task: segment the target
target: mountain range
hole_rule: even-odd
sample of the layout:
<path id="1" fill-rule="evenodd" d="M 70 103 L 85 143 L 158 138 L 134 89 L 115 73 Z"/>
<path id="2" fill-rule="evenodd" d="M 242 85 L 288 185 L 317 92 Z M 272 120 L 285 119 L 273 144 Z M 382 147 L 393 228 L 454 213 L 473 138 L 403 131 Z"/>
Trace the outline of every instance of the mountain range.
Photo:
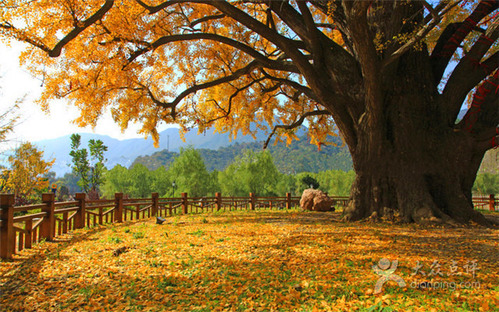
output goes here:
<path id="1" fill-rule="evenodd" d="M 185 142 L 181 139 L 178 128 L 170 128 L 160 132 L 159 148 L 155 148 L 150 137 L 146 139 L 140 138 L 121 140 L 115 139 L 105 135 L 86 133 L 80 133 L 81 137 L 82 147 L 87 147 L 89 139 L 100 140 L 108 147 L 108 151 L 104 154 L 107 160 L 106 167 L 111 168 L 118 164 L 129 168 L 139 156 L 147 156 L 164 150 L 167 152 L 179 152 L 181 148 L 192 147 L 196 149 L 204 150 L 206 155 L 211 151 L 216 151 L 222 148 L 233 146 L 238 150 L 246 148 L 255 149 L 261 149 L 268 135 L 263 131 L 257 131 L 254 138 L 250 135 L 238 135 L 236 139 L 230 140 L 229 134 L 225 133 L 206 132 L 201 134 L 197 134 L 197 129 L 194 129 L 185 134 Z M 56 159 L 52 169 L 58 176 L 62 176 L 66 173 L 71 171 L 71 158 L 69 155 L 71 143 L 70 134 L 54 139 L 45 140 L 34 142 L 43 151 L 45 159 Z M 306 128 L 297 129 L 297 135 L 303 138 L 306 132 Z M 308 153 L 314 150 L 318 152 L 316 147 L 306 143 L 309 149 Z M 220 164 L 211 166 L 211 169 L 223 169 Z M 239 144 L 254 144 L 250 147 L 246 146 L 244 148 Z M 290 145 L 290 153 L 293 148 L 293 144 Z M 235 154 L 228 150 L 224 152 Z M 303 145 L 305 142 L 298 141 Z M 206 166 L 210 169 L 210 165 Z"/>
<path id="2" fill-rule="evenodd" d="M 269 145 L 267 149 L 273 157 L 274 164 L 281 173 L 290 174 L 295 174 L 301 172 L 316 172 L 329 170 L 333 169 L 338 170 L 348 171 L 352 169 L 352 159 L 346 146 L 342 146 L 341 138 L 337 137 L 329 137 L 328 141 L 334 144 L 322 145 L 320 151 L 316 145 L 311 145 L 308 140 L 305 133 L 297 141 L 293 141 L 288 147 L 283 141 L 276 144 Z M 216 170 L 221 171 L 233 162 L 237 157 L 242 155 L 247 151 L 260 152 L 263 146 L 263 141 L 245 142 L 241 143 L 237 141 L 227 146 L 220 147 L 216 150 L 203 148 L 197 149 L 203 159 L 208 171 Z M 163 150 L 150 155 L 139 156 L 132 165 L 140 163 L 153 170 L 161 166 L 169 167 L 179 153 Z"/>

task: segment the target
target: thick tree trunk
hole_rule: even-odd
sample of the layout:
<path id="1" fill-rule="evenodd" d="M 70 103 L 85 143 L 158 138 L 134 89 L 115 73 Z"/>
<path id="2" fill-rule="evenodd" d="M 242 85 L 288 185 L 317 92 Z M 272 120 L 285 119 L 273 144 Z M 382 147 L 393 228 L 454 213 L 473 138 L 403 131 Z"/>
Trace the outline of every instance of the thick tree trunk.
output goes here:
<path id="1" fill-rule="evenodd" d="M 487 223 L 483 216 L 474 210 L 471 199 L 471 187 L 475 177 L 476 170 L 472 170 L 470 166 L 472 159 L 458 152 L 450 141 L 443 144 L 439 151 L 431 150 L 424 146 L 400 146 L 386 152 L 375 159 L 355 160 L 355 167 L 357 176 L 351 191 L 351 200 L 349 206 L 345 211 L 346 217 L 351 220 L 356 220 L 370 217 L 377 218 L 386 217 L 390 219 L 397 216 L 401 221 L 410 222 L 441 221 L 451 223 L 457 222 L 462 223 L 472 220 L 481 224 Z M 456 155 L 451 155 L 450 150 L 456 151 Z M 439 155 L 445 154 L 449 157 L 440 157 Z"/>
<path id="2" fill-rule="evenodd" d="M 412 57 L 401 60 L 393 77 L 393 84 L 384 86 L 384 106 L 383 115 L 374 123 L 368 111 L 361 119 L 357 138 L 357 145 L 352 154 L 354 166 L 357 176 L 351 191 L 351 198 L 349 206 L 345 211 L 345 217 L 349 220 L 357 220 L 365 218 L 398 217 L 401 221 L 410 222 L 436 221 L 465 223 L 472 220 L 481 224 L 487 224 L 487 220 L 479 213 L 474 211 L 471 198 L 471 191 L 484 151 L 476 150 L 470 133 L 456 130 L 445 121 L 446 116 L 435 100 L 438 95 L 428 82 L 432 79 L 430 69 L 425 61 L 425 56 L 417 57 Z"/>

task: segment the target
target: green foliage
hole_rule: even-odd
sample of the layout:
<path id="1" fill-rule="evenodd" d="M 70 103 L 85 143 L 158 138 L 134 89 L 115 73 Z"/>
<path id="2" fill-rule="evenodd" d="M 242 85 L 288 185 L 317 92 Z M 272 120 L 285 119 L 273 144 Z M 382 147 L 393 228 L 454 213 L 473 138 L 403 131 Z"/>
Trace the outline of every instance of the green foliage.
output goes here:
<path id="1" fill-rule="evenodd" d="M 302 136 L 299 141 L 294 141 L 288 146 L 282 142 L 275 145 L 270 145 L 267 149 L 274 158 L 274 163 L 279 172 L 289 174 L 295 174 L 301 172 L 316 172 L 333 169 L 348 171 L 352 169 L 352 160 L 347 148 L 333 145 L 325 145 L 319 150 L 313 145 L 309 143 L 306 136 Z M 234 162 L 237 157 L 243 155 L 245 151 L 250 150 L 257 152 L 262 150 L 263 142 L 249 142 L 247 143 L 236 143 L 230 146 L 222 147 L 217 150 L 203 149 L 197 149 L 204 160 L 208 172 L 215 170 L 221 171 L 225 170 L 227 166 Z M 178 155 L 178 153 L 163 150 L 148 156 L 140 156 L 133 163 L 142 163 L 152 170 L 164 166 L 168 168 Z M 333 137 L 329 137 L 330 141 L 335 144 L 341 145 L 341 141 L 337 138 Z"/>
<path id="2" fill-rule="evenodd" d="M 166 195 L 170 196 L 172 191 L 172 182 L 169 174 L 166 168 L 162 166 L 151 172 L 150 176 L 151 182 L 150 184 L 151 188 L 151 192 L 157 192 L 161 196 Z"/>
<path id="3" fill-rule="evenodd" d="M 77 174 L 80 178 L 78 184 L 85 192 L 89 192 L 89 181 L 88 174 L 90 170 L 90 165 L 88 159 L 88 151 L 84 148 L 80 150 L 81 140 L 81 136 L 78 134 L 71 134 L 71 151 L 69 155 L 72 157 L 72 161 L 73 163 L 72 168 L 73 172 Z"/>
<path id="4" fill-rule="evenodd" d="M 130 195 L 135 198 L 142 198 L 150 196 L 152 188 L 151 186 L 152 182 L 150 178 L 151 174 L 149 170 L 142 164 L 136 164 L 130 169 L 128 173 L 131 181 L 133 181 L 133 186 L 131 190 Z"/>
<path id="5" fill-rule="evenodd" d="M 91 191 L 98 191 L 99 186 L 104 182 L 104 173 L 106 169 L 104 165 L 105 160 L 104 155 L 108 148 L 103 143 L 101 140 L 89 140 L 88 146 L 90 153 L 90 161 L 89 158 L 87 148 L 80 148 L 81 142 L 81 136 L 78 134 L 71 134 L 71 150 L 70 154 L 73 163 L 72 168 L 74 173 L 78 175 L 80 179 L 78 185 L 87 193 Z"/>
<path id="6" fill-rule="evenodd" d="M 329 194 L 339 196 L 348 196 L 353 182 L 355 178 L 355 171 L 351 170 L 347 172 L 340 170 L 328 170 L 316 174 L 317 179 L 321 185 L 321 189 Z"/>
<path id="7" fill-rule="evenodd" d="M 320 184 L 317 180 L 312 177 L 308 174 L 306 175 L 299 180 L 307 187 L 315 189 L 319 188 Z"/>
<path id="8" fill-rule="evenodd" d="M 199 152 L 192 148 L 181 149 L 180 155 L 176 158 L 170 167 L 169 171 L 173 182 L 174 180 L 176 185 L 175 195 L 180 195 L 181 192 L 186 192 L 195 197 L 198 196 L 202 196 L 214 191 L 211 186 L 211 177 L 207 170 L 204 162 Z"/>
<path id="9" fill-rule="evenodd" d="M 248 150 L 241 156 L 237 157 L 234 163 L 228 166 L 226 170 L 219 175 L 219 182 L 224 194 L 235 196 L 247 196 L 248 193 L 253 193 L 258 196 L 275 195 L 275 189 L 280 175 L 269 152 L 263 151 L 258 153 Z"/>
<path id="10" fill-rule="evenodd" d="M 81 192 L 81 187 L 78 185 L 79 177 L 73 172 L 69 173 L 67 173 L 61 178 L 56 181 L 56 182 L 60 187 L 64 186 L 68 188 L 68 193 L 70 194 L 74 194 L 77 192 Z"/>
<path id="11" fill-rule="evenodd" d="M 115 167 L 105 173 L 105 181 L 102 187 L 103 197 L 112 197 L 116 193 L 131 194 L 135 183 L 132 179 L 128 169 L 120 165 L 116 165 Z"/>
<path id="12" fill-rule="evenodd" d="M 140 163 L 136 163 L 129 169 L 118 165 L 105 173 L 105 182 L 102 188 L 104 197 L 113 197 L 115 192 L 121 192 L 131 197 L 148 197 L 153 192 L 157 192 L 162 196 L 168 197 L 173 196 L 179 197 L 182 192 L 186 192 L 191 196 L 207 196 L 219 192 L 227 196 L 248 196 L 249 192 L 260 196 L 281 196 L 289 192 L 294 195 L 300 195 L 305 188 L 309 188 L 311 183 L 332 195 L 347 195 L 354 178 L 354 171 L 344 172 L 338 169 L 319 173 L 306 172 L 295 175 L 279 173 L 270 152 L 266 151 L 255 152 L 251 150 L 245 150 L 223 171 L 208 172 L 199 151 L 189 148 L 181 151 L 169 168 L 160 167 L 152 171 Z M 175 181 L 175 190 L 171 185 Z"/>
<path id="13" fill-rule="evenodd" d="M 477 175 L 473 188 L 473 192 L 475 193 L 482 194 L 499 194 L 499 174 L 486 173 L 482 173 Z"/>
<path id="14" fill-rule="evenodd" d="M 350 192 L 351 186 L 355 178 L 355 172 L 351 170 L 347 172 L 340 170 L 330 170 L 326 171 L 322 171 L 318 173 L 300 173 L 296 175 L 296 194 L 300 195 L 305 189 L 310 188 L 310 184 L 315 182 L 317 187 L 314 187 L 326 192 L 330 195 L 339 196 L 348 196 Z"/>

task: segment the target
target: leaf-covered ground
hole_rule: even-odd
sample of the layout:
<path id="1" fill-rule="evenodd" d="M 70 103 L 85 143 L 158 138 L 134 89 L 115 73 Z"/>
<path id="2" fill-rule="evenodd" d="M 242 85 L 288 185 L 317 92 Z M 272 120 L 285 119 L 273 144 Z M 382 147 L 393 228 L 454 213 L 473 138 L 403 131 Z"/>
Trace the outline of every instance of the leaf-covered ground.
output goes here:
<path id="1" fill-rule="evenodd" d="M 422 227 L 415 225 L 406 225 L 338 222 L 338 213 L 316 213 L 292 211 L 250 212 L 245 211 L 171 217 L 161 226 L 152 219 L 79 231 L 57 243 L 42 243 L 9 261 L 0 262 L 0 311 L 352 311 L 486 311 L 499 309 L 498 261 L 499 257 L 499 230 L 479 228 Z M 399 263 L 394 273 L 404 279 L 406 286 L 401 288 L 395 281 L 386 281 L 380 294 L 375 294 L 375 285 L 380 277 L 372 269 L 383 257 Z"/>

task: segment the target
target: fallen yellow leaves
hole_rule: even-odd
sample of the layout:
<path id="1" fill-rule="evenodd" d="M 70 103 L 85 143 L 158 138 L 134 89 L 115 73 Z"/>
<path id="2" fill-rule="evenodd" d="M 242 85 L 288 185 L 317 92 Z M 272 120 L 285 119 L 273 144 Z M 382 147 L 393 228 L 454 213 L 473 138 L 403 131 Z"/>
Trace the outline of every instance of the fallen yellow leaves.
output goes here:
<path id="1" fill-rule="evenodd" d="M 86 231 L 80 231 L 58 243 L 43 243 L 16 256 L 13 261 L 0 263 L 0 304 L 2 311 L 272 311 L 384 311 L 475 310 L 486 311 L 498 309 L 499 288 L 497 284 L 497 270 L 498 231 L 479 228 L 417 228 L 413 225 L 397 225 L 338 222 L 338 215 L 333 213 L 288 212 L 284 211 L 263 212 L 257 211 L 171 217 L 162 225 L 156 225 L 153 219 L 106 226 Z M 400 288 L 394 280 L 386 282 L 380 295 L 373 295 L 373 289 L 379 277 L 371 268 L 382 258 L 398 260 L 397 273 L 408 285 Z M 434 260 L 438 261 L 443 276 L 429 276 L 411 275 L 418 260 L 428 273 Z M 448 284 L 446 288 L 415 288 L 410 285 L 422 280 L 438 285 Z M 447 266 L 453 262 L 463 273 L 458 276 L 447 276 Z M 462 268 L 473 261 L 478 263 L 475 279 Z M 458 287 L 461 282 L 469 283 L 470 287 Z"/>

